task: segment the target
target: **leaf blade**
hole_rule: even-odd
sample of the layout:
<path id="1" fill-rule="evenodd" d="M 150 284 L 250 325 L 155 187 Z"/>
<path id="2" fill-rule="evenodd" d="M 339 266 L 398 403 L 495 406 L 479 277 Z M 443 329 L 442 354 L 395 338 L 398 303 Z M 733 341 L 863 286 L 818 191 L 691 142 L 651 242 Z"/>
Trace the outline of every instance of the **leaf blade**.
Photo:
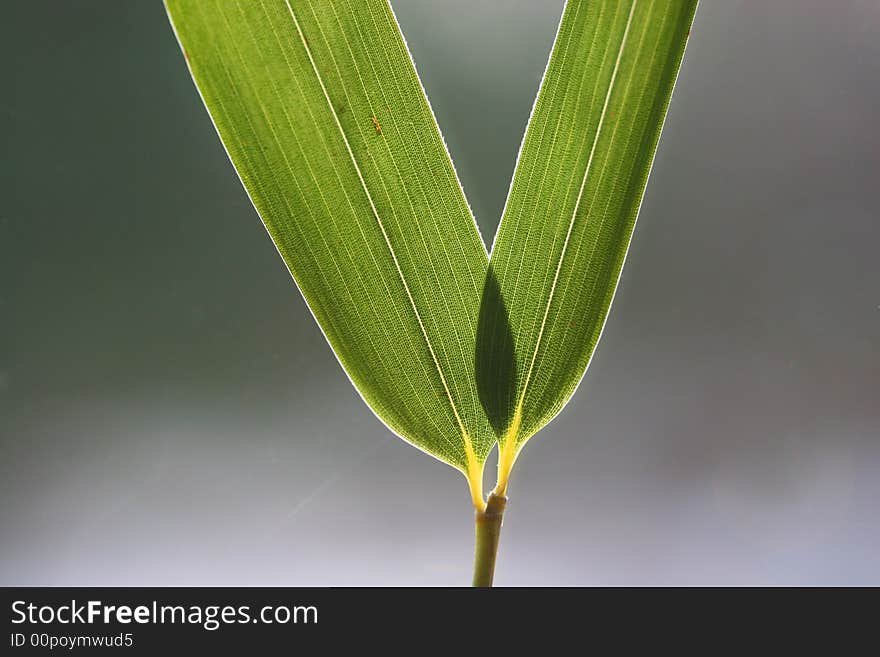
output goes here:
<path id="1" fill-rule="evenodd" d="M 466 473 L 484 461 L 494 439 L 477 396 L 472 359 L 480 291 L 488 258 L 393 14 L 385 1 L 323 3 L 305 1 L 209 2 L 169 0 L 165 3 L 193 75 L 230 158 L 273 240 L 346 373 L 374 413 L 402 438 Z"/>
<path id="2" fill-rule="evenodd" d="M 580 383 L 601 334 L 615 292 L 695 10 L 697 1 L 634 0 L 630 2 L 572 0 L 567 4 L 523 143 L 503 216 L 492 251 L 488 276 L 498 290 L 494 307 L 485 294 L 481 315 L 478 342 L 489 354 L 477 372 L 482 399 L 502 444 L 502 473 L 510 468 L 521 446 L 559 413 Z M 487 371 L 510 371 L 508 381 L 493 379 Z"/>

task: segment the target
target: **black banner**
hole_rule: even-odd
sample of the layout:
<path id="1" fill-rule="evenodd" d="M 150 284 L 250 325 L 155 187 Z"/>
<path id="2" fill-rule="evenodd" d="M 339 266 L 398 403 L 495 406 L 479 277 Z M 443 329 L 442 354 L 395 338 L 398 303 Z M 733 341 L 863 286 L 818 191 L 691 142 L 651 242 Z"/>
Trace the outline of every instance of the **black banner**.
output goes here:
<path id="1" fill-rule="evenodd" d="M 701 642 L 709 634 L 714 638 L 704 647 L 733 642 L 751 646 L 750 637 L 760 636 L 764 642 L 774 635 L 786 634 L 789 639 L 818 638 L 817 631 L 832 630 L 834 617 L 844 614 L 840 591 L 833 594 L 835 601 L 810 591 L 615 589 L 464 589 L 204 588 L 3 588 L 3 601 L 6 631 L 2 654 L 209 654 L 209 650 L 245 654 L 296 654 L 301 648 L 322 649 L 318 654 L 335 654 L 334 648 L 376 649 L 409 647 L 413 653 L 449 647 L 470 655 L 475 648 L 507 645 L 530 638 L 553 644 L 563 639 L 579 651 L 613 642 L 616 651 L 628 647 Z M 854 628 L 867 627 L 857 620 L 866 610 L 847 617 L 850 639 Z M 839 648 L 843 637 L 837 634 L 831 644 Z"/>

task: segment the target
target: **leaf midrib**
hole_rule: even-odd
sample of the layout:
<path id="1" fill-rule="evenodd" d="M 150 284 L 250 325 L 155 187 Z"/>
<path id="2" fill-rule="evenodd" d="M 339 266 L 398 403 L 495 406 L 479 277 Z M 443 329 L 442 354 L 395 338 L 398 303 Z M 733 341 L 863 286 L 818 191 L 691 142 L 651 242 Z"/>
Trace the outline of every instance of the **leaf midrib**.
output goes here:
<path id="1" fill-rule="evenodd" d="M 346 293 L 354 308 L 359 317 L 361 316 L 360 310 L 355 303 L 350 289 L 348 283 L 342 273 L 336 260 L 333 258 L 334 267 L 342 283 Z M 283 158 L 293 181 L 302 194 L 299 183 L 284 149 L 281 149 Z M 262 104 L 258 102 L 261 111 L 273 136 L 280 147 L 281 143 L 272 125 L 271 121 Z M 371 338 L 369 338 L 370 343 L 375 351 L 376 357 L 379 362 L 386 371 L 390 372 L 391 370 L 389 366 L 385 361 L 381 353 L 376 347 Z M 318 189 L 324 206 L 328 211 L 328 215 L 336 225 L 334 212 L 330 211 L 330 206 L 319 185 Z M 317 225 L 314 212 L 303 195 L 303 199 L 312 222 Z M 404 368 L 401 372 L 409 385 L 415 393 L 416 389 L 409 377 L 408 374 Z M 303 157 L 303 161 L 308 169 L 312 178 L 317 179 L 307 158 Z M 353 263 L 354 259 L 347 246 L 343 243 L 342 247 L 349 261 Z M 317 263 L 320 262 L 313 252 L 307 240 L 304 245 L 312 255 L 313 260 Z M 273 29 L 273 34 L 277 42 L 283 53 L 283 46 L 277 32 Z M 293 138 L 302 154 L 303 148 L 295 134 L 293 134 Z M 289 124 L 291 120 L 286 108 L 282 107 L 282 111 Z M 329 251 L 330 247 L 324 238 L 319 232 L 324 247 Z M 379 271 L 379 266 L 371 252 L 370 253 L 373 264 Z M 312 114 L 310 109 L 306 108 L 313 122 L 317 125 L 317 121 Z M 431 419 L 438 432 L 438 435 L 442 433 L 441 429 L 431 417 Z M 346 193 L 346 198 L 350 208 L 354 213 L 354 208 L 351 204 L 351 201 Z M 284 202 L 287 207 L 289 212 L 293 212 L 285 196 Z M 421 398 L 416 394 L 416 398 L 418 398 L 423 409 L 427 412 L 427 410 L 421 402 Z M 290 68 L 291 65 L 285 53 L 285 61 Z M 298 79 L 294 77 L 297 86 L 301 89 Z M 261 6 L 265 12 L 265 6 L 262 0 L 260 0 Z M 397 429 L 392 429 L 396 434 L 401 435 Z M 366 238 L 361 228 L 361 235 L 366 241 Z M 370 306 L 374 313 L 377 312 L 374 306 Z M 291 274 L 296 278 L 291 269 L 287 267 Z M 242 55 L 238 52 L 240 60 Z M 390 293 L 386 285 L 386 291 Z M 224 15 L 224 22 L 227 22 Z M 381 417 L 380 421 L 385 422 Z M 273 84 L 273 88 L 277 89 Z M 333 320 L 328 317 L 327 319 Z"/>
<path id="2" fill-rule="evenodd" d="M 462 436 L 469 461 L 474 458 L 473 448 L 470 437 L 462 421 L 430 339 L 398 260 L 397 256 L 356 159 L 329 95 L 299 22 L 289 0 L 285 0 L 285 4 L 292 19 L 336 126 L 342 139 L 359 181 L 365 193 L 372 212 L 377 222 L 419 327 L 445 392 L 445 396 L 448 401 Z"/>
<path id="3" fill-rule="evenodd" d="M 453 321 L 451 325 L 454 332 L 461 362 L 466 362 L 467 358 L 460 334 L 461 328 L 458 323 Z M 419 188 L 428 208 L 428 213 L 435 231 L 439 234 L 440 230 L 434 211 L 429 202 L 427 193 L 420 183 Z M 397 176 L 401 181 L 405 180 L 397 159 L 392 152 L 387 140 L 383 138 L 386 149 L 395 169 Z M 365 96 L 370 104 L 371 114 L 376 115 L 369 97 L 363 76 L 361 75 L 360 68 L 355 60 L 354 68 L 358 74 L 358 79 Z M 354 24 L 362 43 L 366 47 L 361 30 L 356 17 L 351 8 L 350 0 L 344 0 L 353 20 Z M 456 282 L 455 289 L 463 308 L 470 318 L 471 310 L 464 298 L 462 288 Z M 409 186 L 404 185 L 403 190 L 406 196 L 409 207 L 413 215 L 417 214 L 413 201 L 413 196 L 410 192 Z M 416 228 L 423 247 L 427 251 L 429 247 L 421 227 L 416 223 Z M 448 300 L 444 295 L 442 297 L 446 313 L 450 318 L 454 316 Z M 442 280 L 432 259 L 429 262 L 434 278 L 438 281 Z M 371 71 L 378 82 L 378 77 L 373 59 L 368 57 L 367 61 Z M 403 140 L 398 121 L 392 121 L 391 124 L 396 135 Z M 380 85 L 379 89 L 386 106 L 390 106 L 385 87 Z M 403 93 L 396 73 L 392 70 L 392 74 L 398 93 Z M 410 152 L 406 150 L 405 155 L 411 169 L 416 169 Z M 448 265 L 452 268 L 452 264 L 449 253 L 444 245 L 443 254 Z M 354 62 L 355 58 L 350 42 L 345 38 L 346 47 Z M 388 62 L 388 52 L 383 41 L 378 41 L 387 62 Z M 478 289 L 469 266 L 468 269 L 469 275 L 474 288 L 476 294 Z M 335 6 L 331 3 L 330 8 L 339 23 L 339 18 Z M 339 69 L 336 59 L 331 52 L 330 56 L 338 73 Z M 368 4 L 367 9 L 374 24 L 376 19 Z M 464 255 L 459 235 L 456 233 L 456 240 L 460 249 Z M 399 221 L 396 211 L 392 205 L 391 210 L 395 218 Z M 449 355 L 445 347 L 443 347 L 444 356 L 448 359 Z M 382 186 L 387 194 L 388 190 L 383 181 Z M 444 204 L 446 203 L 445 196 L 441 194 Z M 319 24 L 318 29 L 324 34 Z M 448 396 L 451 391 L 447 390 Z M 372 160 L 372 155 L 368 154 Z"/>
<path id="4" fill-rule="evenodd" d="M 575 205 L 570 218 L 565 238 L 562 246 L 536 340 L 529 366 L 515 410 L 515 415 L 521 415 L 525 398 L 542 341 L 560 273 L 583 194 L 587 180 L 589 176 L 599 140 L 603 129 L 608 107 L 613 93 L 624 50 L 626 46 L 632 22 L 639 0 L 634 0 L 631 6 L 605 98 L 583 178 L 579 190 Z M 517 436 L 507 436 L 515 441 Z"/>

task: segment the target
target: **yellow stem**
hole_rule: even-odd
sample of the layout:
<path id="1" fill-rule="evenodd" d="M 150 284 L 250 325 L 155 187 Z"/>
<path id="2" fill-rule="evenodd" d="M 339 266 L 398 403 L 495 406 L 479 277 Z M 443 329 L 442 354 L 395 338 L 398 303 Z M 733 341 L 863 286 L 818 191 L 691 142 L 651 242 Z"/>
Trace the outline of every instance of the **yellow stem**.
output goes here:
<path id="1" fill-rule="evenodd" d="M 511 472 L 519 451 L 517 448 L 515 440 L 510 439 L 506 441 L 500 450 L 499 455 L 497 482 L 493 492 L 499 496 L 506 496 Z"/>
<path id="2" fill-rule="evenodd" d="M 486 502 L 483 495 L 483 475 L 484 463 L 480 463 L 477 458 L 469 441 L 465 441 L 465 448 L 468 462 L 466 476 L 475 509 L 479 514 L 486 510 Z"/>
<path id="3" fill-rule="evenodd" d="M 512 469 L 520 450 L 522 444 L 518 442 L 518 436 L 521 425 L 522 415 L 522 410 L 520 405 L 515 412 L 511 423 L 504 437 L 499 446 L 498 473 L 494 493 L 499 496 L 506 496 L 510 476 Z"/>

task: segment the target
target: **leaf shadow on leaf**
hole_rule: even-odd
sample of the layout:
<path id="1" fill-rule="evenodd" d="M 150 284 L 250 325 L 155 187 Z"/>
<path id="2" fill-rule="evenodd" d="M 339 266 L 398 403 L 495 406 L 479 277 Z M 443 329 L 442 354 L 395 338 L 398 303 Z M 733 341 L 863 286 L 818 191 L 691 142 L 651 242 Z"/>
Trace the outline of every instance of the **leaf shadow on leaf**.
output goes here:
<path id="1" fill-rule="evenodd" d="M 509 320 L 508 314 L 493 267 L 490 265 L 486 276 L 478 318 L 475 360 L 475 374 L 480 401 L 496 434 L 500 436 L 506 431 L 512 420 L 516 399 L 516 380 L 517 366 L 514 339 Z"/>

